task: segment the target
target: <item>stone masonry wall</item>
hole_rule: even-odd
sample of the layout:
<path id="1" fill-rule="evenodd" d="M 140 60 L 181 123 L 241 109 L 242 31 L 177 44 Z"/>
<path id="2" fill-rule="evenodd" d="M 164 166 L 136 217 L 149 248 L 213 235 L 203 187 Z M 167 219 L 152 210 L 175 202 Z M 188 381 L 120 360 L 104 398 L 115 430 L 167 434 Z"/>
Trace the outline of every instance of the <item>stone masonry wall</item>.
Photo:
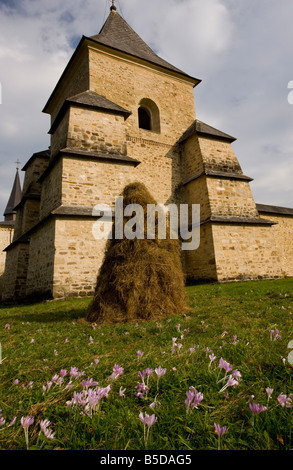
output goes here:
<path id="1" fill-rule="evenodd" d="M 11 243 L 13 235 L 13 226 L 9 227 L 10 226 L 0 226 L 0 277 L 3 273 L 5 268 L 5 264 L 6 252 L 2 251 Z"/>
<path id="2" fill-rule="evenodd" d="M 40 219 L 46 217 L 52 210 L 61 205 L 62 197 L 62 159 L 60 159 L 53 167 L 50 172 L 44 177 L 42 185 L 41 201 L 40 206 Z"/>
<path id="3" fill-rule="evenodd" d="M 216 281 L 217 277 L 214 248 L 212 228 L 211 223 L 205 223 L 200 228 L 200 244 L 198 250 L 191 250 L 182 252 L 184 269 L 186 274 L 187 282 L 200 281 Z"/>
<path id="4" fill-rule="evenodd" d="M 280 254 L 281 265 L 283 276 L 293 277 L 293 216 L 289 216 L 278 214 L 259 213 L 262 218 L 269 219 L 277 224 L 270 227 L 275 240 L 278 250 Z"/>
<path id="5" fill-rule="evenodd" d="M 126 121 L 127 132 L 130 136 L 150 139 L 174 145 L 176 141 L 191 124 L 195 119 L 195 112 L 193 90 L 193 84 L 157 70 L 149 66 L 142 65 L 90 48 L 89 53 L 90 69 L 90 90 L 102 95 L 133 113 Z M 138 109 L 140 101 L 144 98 L 148 98 L 155 102 L 159 109 L 161 133 L 157 133 L 139 129 L 138 122 Z"/>
<path id="6" fill-rule="evenodd" d="M 52 295 L 53 285 L 54 260 L 55 254 L 55 222 L 54 218 L 50 218 L 40 226 L 32 233 L 30 237 L 28 270 L 27 274 L 26 295 L 33 298 L 38 298 L 39 296 L 42 298 L 50 297 Z"/>
<path id="7" fill-rule="evenodd" d="M 126 138 L 124 122 L 124 116 L 99 111 L 72 107 L 70 110 L 70 115 L 67 144 L 67 147 L 83 150 L 101 153 L 108 153 L 126 155 Z"/>
<path id="8" fill-rule="evenodd" d="M 233 173 L 243 174 L 242 170 L 234 151 L 230 142 L 222 141 L 221 140 L 206 136 L 201 136 L 198 138 L 198 142 L 202 156 L 203 162 L 206 169 L 209 169 Z"/>
<path id="9" fill-rule="evenodd" d="M 282 277 L 281 259 L 278 247 L 271 226 L 222 224 L 213 224 L 213 231 L 214 247 L 217 270 L 217 276 L 219 281 L 257 279 Z"/>
<path id="10" fill-rule="evenodd" d="M 256 206 L 250 189 L 249 182 L 223 178 L 207 177 L 207 184 L 209 199 L 212 215 L 247 217 L 258 217 Z"/>
<path id="11" fill-rule="evenodd" d="M 29 243 L 18 243 L 8 250 L 6 254 L 5 272 L 3 278 L 3 287 L 2 300 L 16 300 L 24 297 L 25 293 L 27 273 Z"/>
<path id="12" fill-rule="evenodd" d="M 51 133 L 51 140 L 50 138 L 51 146 L 51 158 L 53 159 L 59 151 L 61 149 L 67 147 L 67 143 L 68 135 L 69 124 L 70 110 L 68 109 L 59 123 L 56 129 L 52 135 Z"/>
<path id="13" fill-rule="evenodd" d="M 24 198 L 20 207 L 17 211 L 14 234 L 14 241 L 18 238 L 32 227 L 39 221 L 40 201 L 36 199 Z M 22 194 L 23 197 L 30 194 L 39 195 L 41 194 L 41 185 L 38 181 L 39 178 L 48 166 L 48 159 L 35 157 L 26 167 L 23 185 Z"/>
<path id="14" fill-rule="evenodd" d="M 211 216 L 211 209 L 208 191 L 207 178 L 204 176 L 190 182 L 186 185 L 184 191 L 184 195 L 185 201 L 189 204 L 200 204 L 200 216 L 201 220 L 205 219 Z"/>
<path id="15" fill-rule="evenodd" d="M 66 206 L 82 206 L 93 207 L 97 204 L 107 204 L 111 206 L 115 203 L 115 197 L 120 195 L 125 185 L 134 179 L 134 170 L 133 166 L 116 163 L 97 161 L 80 158 L 76 159 L 67 157 L 63 159 L 62 188 L 62 204 Z"/>
<path id="16" fill-rule="evenodd" d="M 54 98 L 49 104 L 49 108 L 51 115 L 51 125 L 52 125 L 66 98 L 72 97 L 84 91 L 88 90 L 89 86 L 89 73 L 88 56 L 88 52 L 86 48 L 82 48 L 78 53 L 70 67 L 66 70 L 63 79 L 55 93 Z"/>
<path id="17" fill-rule="evenodd" d="M 3 279 L 4 269 L 5 271 L 6 252 L 2 251 L 11 243 L 13 236 L 13 226 L 9 227 L 10 226 L 0 226 L 0 300 L 1 302 L 2 293 Z"/>
<path id="18" fill-rule="evenodd" d="M 203 159 L 199 143 L 198 137 L 194 135 L 185 142 L 181 147 L 182 156 L 181 157 L 181 165 L 182 181 L 184 182 L 190 178 L 200 173 L 204 170 L 204 166 Z"/>
<path id="19" fill-rule="evenodd" d="M 54 281 L 53 290 L 54 298 L 62 297 L 70 295 L 83 296 L 92 295 L 95 288 L 98 271 L 103 259 L 106 240 L 96 240 L 92 232 L 93 224 L 97 221 L 94 219 L 77 219 L 71 218 L 63 219 L 56 219 L 56 228 L 55 241 L 56 247 L 54 271 Z"/>

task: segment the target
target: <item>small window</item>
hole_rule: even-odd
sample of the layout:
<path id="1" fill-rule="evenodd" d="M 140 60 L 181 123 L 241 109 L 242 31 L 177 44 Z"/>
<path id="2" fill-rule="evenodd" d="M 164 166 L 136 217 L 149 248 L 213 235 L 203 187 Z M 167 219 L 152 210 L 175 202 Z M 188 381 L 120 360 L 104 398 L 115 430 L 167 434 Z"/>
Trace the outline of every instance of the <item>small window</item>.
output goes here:
<path id="1" fill-rule="evenodd" d="M 151 117 L 149 111 L 143 107 L 139 107 L 138 112 L 139 124 L 139 128 L 149 130 L 151 130 Z"/>
<path id="2" fill-rule="evenodd" d="M 148 98 L 145 98 L 140 101 L 138 109 L 138 122 L 139 128 L 155 132 L 160 132 L 160 114 L 159 109 L 155 102 L 154 102 Z"/>

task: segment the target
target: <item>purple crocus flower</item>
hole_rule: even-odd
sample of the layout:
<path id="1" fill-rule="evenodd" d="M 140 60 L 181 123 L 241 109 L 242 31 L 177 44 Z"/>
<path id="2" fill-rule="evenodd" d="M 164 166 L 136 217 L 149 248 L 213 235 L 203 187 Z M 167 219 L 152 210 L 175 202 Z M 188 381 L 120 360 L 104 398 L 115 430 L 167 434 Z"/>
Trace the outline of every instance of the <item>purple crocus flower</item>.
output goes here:
<path id="1" fill-rule="evenodd" d="M 139 418 L 143 424 L 148 426 L 149 429 L 157 420 L 155 414 L 152 415 L 148 415 L 147 413 L 145 413 L 145 417 L 142 412 L 139 414 Z"/>
<path id="2" fill-rule="evenodd" d="M 225 434 L 225 433 L 227 429 L 227 427 L 225 426 L 222 427 L 218 424 L 214 423 L 215 432 L 217 433 L 219 437 Z"/>
<path id="3" fill-rule="evenodd" d="M 231 372 L 233 367 L 226 361 L 221 357 L 219 361 L 219 368 L 223 369 L 227 372 L 225 373 Z"/>
<path id="4" fill-rule="evenodd" d="M 288 397 L 284 394 L 282 392 L 277 398 L 277 400 L 279 403 L 283 408 L 285 407 L 290 408 L 292 405 L 292 397 L 291 393 Z"/>
<path id="5" fill-rule="evenodd" d="M 268 408 L 257 403 L 249 403 L 249 407 L 253 415 L 256 413 L 259 414 L 262 412 L 265 412 L 267 409 Z"/>
<path id="6" fill-rule="evenodd" d="M 21 419 L 21 424 L 24 430 L 25 429 L 26 429 L 34 423 L 34 417 L 28 416 L 24 417 L 24 415 Z"/>
<path id="7" fill-rule="evenodd" d="M 203 399 L 203 395 L 201 392 L 197 392 L 197 391 L 192 385 L 186 393 L 186 395 L 187 397 L 185 401 L 185 404 L 188 412 L 190 408 L 194 408 L 198 409 L 198 406 Z"/>
<path id="8" fill-rule="evenodd" d="M 160 378 L 165 374 L 167 370 L 166 368 L 162 368 L 160 365 L 158 368 L 155 368 L 155 372 L 156 372 L 158 378 Z"/>

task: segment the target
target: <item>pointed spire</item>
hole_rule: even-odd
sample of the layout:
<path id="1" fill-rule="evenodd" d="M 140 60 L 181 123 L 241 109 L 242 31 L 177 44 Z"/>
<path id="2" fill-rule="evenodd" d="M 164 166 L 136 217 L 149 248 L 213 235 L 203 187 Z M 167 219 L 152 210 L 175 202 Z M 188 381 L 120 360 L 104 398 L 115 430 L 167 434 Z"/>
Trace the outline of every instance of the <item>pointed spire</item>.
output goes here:
<path id="1" fill-rule="evenodd" d="M 15 216 L 16 212 L 14 209 L 20 201 L 21 199 L 21 187 L 18 166 L 17 168 L 13 186 L 7 205 L 4 213 L 5 221 L 8 221 L 15 220 Z M 18 165 L 21 162 L 17 162 Z"/>
<path id="2" fill-rule="evenodd" d="M 90 37 L 90 39 L 115 50 L 117 50 L 167 69 L 182 75 L 189 76 L 158 56 L 145 42 L 128 24 L 120 15 L 116 10 L 115 1 L 112 0 L 111 12 L 106 20 L 99 33 Z M 200 80 L 195 79 L 197 85 Z"/>

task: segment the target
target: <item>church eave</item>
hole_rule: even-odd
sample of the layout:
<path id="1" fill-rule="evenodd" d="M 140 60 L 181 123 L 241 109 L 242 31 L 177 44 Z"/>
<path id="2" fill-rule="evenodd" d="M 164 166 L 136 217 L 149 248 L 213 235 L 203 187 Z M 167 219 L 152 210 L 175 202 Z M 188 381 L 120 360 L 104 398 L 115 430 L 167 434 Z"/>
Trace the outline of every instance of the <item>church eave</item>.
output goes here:
<path id="1" fill-rule="evenodd" d="M 217 129 L 199 120 L 195 120 L 187 130 L 186 130 L 178 141 L 178 144 L 182 144 L 186 141 L 191 137 L 195 135 L 202 137 L 207 137 L 212 139 L 225 141 L 231 143 L 235 142 L 238 139 Z"/>
<path id="2" fill-rule="evenodd" d="M 135 167 L 139 165 L 140 161 L 126 155 L 111 153 L 93 152 L 81 149 L 75 148 L 64 148 L 59 151 L 50 161 L 49 165 L 43 173 L 39 178 L 37 182 L 41 183 L 50 172 L 57 162 L 62 158 L 81 159 L 89 161 L 97 161 L 118 164 L 126 165 L 130 165 Z"/>
<path id="3" fill-rule="evenodd" d="M 185 79 L 194 83 L 194 87 L 201 83 L 203 80 L 191 76 L 182 71 L 171 66 L 164 65 L 150 59 L 147 59 L 138 55 L 128 52 L 113 46 L 108 45 L 92 37 L 88 37 L 84 36 L 87 40 L 98 45 L 106 51 L 113 51 L 117 54 L 122 55 L 126 58 L 134 59 L 145 65 L 151 66 L 163 71 L 165 73 L 167 73 L 177 77 Z"/>
<path id="4" fill-rule="evenodd" d="M 110 101 L 103 97 L 105 101 L 108 101 L 108 104 L 102 105 L 84 102 L 75 100 L 75 97 L 71 97 L 66 99 L 63 104 L 52 125 L 47 134 L 53 134 L 56 130 L 59 124 L 63 118 L 65 114 L 70 107 L 85 109 L 89 109 L 104 112 L 110 114 L 116 114 L 124 116 L 124 120 L 132 114 L 131 112 L 115 104 L 110 102 Z M 87 93 L 85 92 L 79 95 Z"/>
<path id="5" fill-rule="evenodd" d="M 57 83 L 42 111 L 44 113 L 50 114 L 50 106 L 57 91 L 66 74 L 76 58 L 81 51 L 85 46 L 86 39 L 83 35 L 78 45 L 72 55 L 64 70 Z"/>

